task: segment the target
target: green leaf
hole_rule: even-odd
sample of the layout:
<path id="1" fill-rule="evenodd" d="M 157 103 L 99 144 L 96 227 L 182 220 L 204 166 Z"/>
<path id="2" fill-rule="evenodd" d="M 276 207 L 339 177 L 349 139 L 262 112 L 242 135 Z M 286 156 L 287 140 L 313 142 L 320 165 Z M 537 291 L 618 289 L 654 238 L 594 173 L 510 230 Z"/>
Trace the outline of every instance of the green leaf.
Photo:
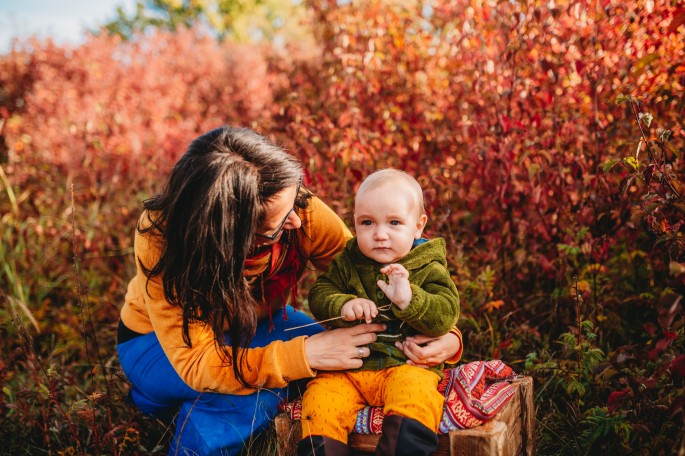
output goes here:
<path id="1" fill-rule="evenodd" d="M 583 359 L 583 364 L 585 368 L 588 372 L 601 363 L 605 359 L 604 353 L 601 349 L 597 348 L 593 348 L 584 352 Z"/>
<path id="2" fill-rule="evenodd" d="M 562 345 L 568 348 L 575 347 L 576 341 L 577 341 L 576 336 L 568 332 L 561 334 L 558 340 Z"/>
<path id="3" fill-rule="evenodd" d="M 584 226 L 580 228 L 575 235 L 575 239 L 579 241 L 582 239 L 589 233 L 590 229 L 589 227 L 585 226 Z"/>
<path id="4" fill-rule="evenodd" d="M 583 384 L 574 380 L 571 380 L 566 388 L 566 393 L 570 395 L 577 391 L 579 397 L 581 397 L 585 395 L 585 388 Z"/>
<path id="5" fill-rule="evenodd" d="M 624 164 L 625 163 L 636 172 L 639 168 L 639 164 L 637 160 L 633 157 L 627 157 L 623 159 Z"/>
<path id="6" fill-rule="evenodd" d="M 583 320 L 581 323 L 581 327 L 583 331 L 584 332 L 588 332 L 593 330 L 594 328 L 594 324 L 589 320 Z"/>
<path id="7" fill-rule="evenodd" d="M 667 129 L 657 129 L 658 139 L 665 142 L 669 140 L 672 135 L 672 131 Z"/>
<path id="8" fill-rule="evenodd" d="M 648 127 L 649 127 L 653 119 L 653 116 L 649 113 L 639 113 L 638 118 L 643 121 L 644 124 Z"/>
<path id="9" fill-rule="evenodd" d="M 623 94 L 621 94 L 617 96 L 616 100 L 616 104 L 617 106 L 622 104 L 628 100 L 629 98 L 629 97 Z"/>
<path id="10" fill-rule="evenodd" d="M 70 412 L 73 413 L 77 411 L 82 410 L 87 406 L 87 403 L 85 399 L 80 399 L 73 402 L 70 407 Z"/>
<path id="11" fill-rule="evenodd" d="M 606 173 L 618 163 L 621 161 L 617 159 L 609 159 L 602 164 L 602 169 L 604 173 Z"/>
<path id="12" fill-rule="evenodd" d="M 633 67 L 633 71 L 636 75 L 640 75 L 644 72 L 645 68 L 652 64 L 653 62 L 659 58 L 658 53 L 651 53 L 646 55 L 639 60 L 637 62 Z"/>
<path id="13" fill-rule="evenodd" d="M 533 368 L 538 358 L 536 352 L 531 352 L 526 355 L 526 357 L 524 367 L 524 369 L 529 370 Z"/>
<path id="14" fill-rule="evenodd" d="M 50 391 L 49 390 L 45 384 L 41 383 L 39 386 L 39 392 L 42 397 L 46 400 L 49 399 L 50 395 Z"/>

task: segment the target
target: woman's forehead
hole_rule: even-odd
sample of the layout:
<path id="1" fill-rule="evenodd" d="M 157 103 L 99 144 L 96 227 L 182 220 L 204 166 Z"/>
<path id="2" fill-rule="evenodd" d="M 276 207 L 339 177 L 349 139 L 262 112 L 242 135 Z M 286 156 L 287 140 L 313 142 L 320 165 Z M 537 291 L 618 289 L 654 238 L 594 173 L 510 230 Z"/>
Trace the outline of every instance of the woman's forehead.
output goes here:
<path id="1" fill-rule="evenodd" d="M 296 195 L 296 185 L 291 187 L 288 187 L 275 194 L 265 205 L 265 209 L 264 226 L 268 225 L 270 221 L 279 221 L 293 208 Z"/>

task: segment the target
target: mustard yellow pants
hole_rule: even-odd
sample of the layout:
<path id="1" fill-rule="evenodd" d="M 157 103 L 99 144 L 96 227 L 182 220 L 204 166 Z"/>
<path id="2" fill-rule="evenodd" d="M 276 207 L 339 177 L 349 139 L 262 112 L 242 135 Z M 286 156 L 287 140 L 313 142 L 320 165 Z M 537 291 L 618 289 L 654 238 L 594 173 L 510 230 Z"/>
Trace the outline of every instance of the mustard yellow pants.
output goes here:
<path id="1" fill-rule="evenodd" d="M 385 415 L 398 415 L 416 420 L 437 433 L 443 410 L 444 397 L 436 390 L 440 378 L 436 373 L 410 365 L 403 365 L 376 371 L 338 372 L 328 372 L 320 373 L 308 383 L 302 402 L 302 424 L 303 438 L 313 435 L 325 436 L 346 443 L 354 427 L 358 411 L 367 405 L 382 406 Z"/>

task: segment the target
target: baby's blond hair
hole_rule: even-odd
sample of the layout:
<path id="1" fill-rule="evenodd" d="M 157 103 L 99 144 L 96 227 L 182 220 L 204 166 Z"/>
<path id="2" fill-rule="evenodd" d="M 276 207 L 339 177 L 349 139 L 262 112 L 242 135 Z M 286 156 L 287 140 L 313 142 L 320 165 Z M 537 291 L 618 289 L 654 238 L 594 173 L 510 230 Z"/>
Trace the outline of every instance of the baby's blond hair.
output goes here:
<path id="1" fill-rule="evenodd" d="M 388 168 L 375 171 L 364 179 L 357 192 L 357 195 L 361 194 L 363 191 L 372 190 L 381 186 L 384 184 L 395 181 L 401 181 L 407 184 L 414 193 L 416 198 L 416 202 L 419 208 L 419 213 L 424 215 L 425 211 L 422 187 L 416 180 L 416 179 L 405 172 L 397 169 Z"/>

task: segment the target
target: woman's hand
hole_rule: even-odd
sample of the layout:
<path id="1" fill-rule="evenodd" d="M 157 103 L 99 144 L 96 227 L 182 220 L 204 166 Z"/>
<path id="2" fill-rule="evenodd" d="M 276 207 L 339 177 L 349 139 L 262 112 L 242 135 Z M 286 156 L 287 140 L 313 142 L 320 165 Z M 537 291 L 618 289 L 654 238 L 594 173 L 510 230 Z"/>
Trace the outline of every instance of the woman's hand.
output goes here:
<path id="1" fill-rule="evenodd" d="M 370 350 L 366 345 L 373 342 L 377 339 L 376 332 L 385 330 L 385 325 L 377 324 L 361 324 L 353 327 L 328 330 L 308 337 L 305 342 L 305 352 L 310 368 L 316 370 L 327 370 L 332 371 L 358 368 L 362 366 L 362 358 L 369 356 Z"/>
<path id="2" fill-rule="evenodd" d="M 407 364 L 425 368 L 436 366 L 451 358 L 461 349 L 461 339 L 455 334 L 451 332 L 439 337 L 431 337 L 423 335 L 419 335 L 408 337 L 402 342 L 396 342 L 395 345 L 398 349 L 402 350 L 408 358 Z"/>

